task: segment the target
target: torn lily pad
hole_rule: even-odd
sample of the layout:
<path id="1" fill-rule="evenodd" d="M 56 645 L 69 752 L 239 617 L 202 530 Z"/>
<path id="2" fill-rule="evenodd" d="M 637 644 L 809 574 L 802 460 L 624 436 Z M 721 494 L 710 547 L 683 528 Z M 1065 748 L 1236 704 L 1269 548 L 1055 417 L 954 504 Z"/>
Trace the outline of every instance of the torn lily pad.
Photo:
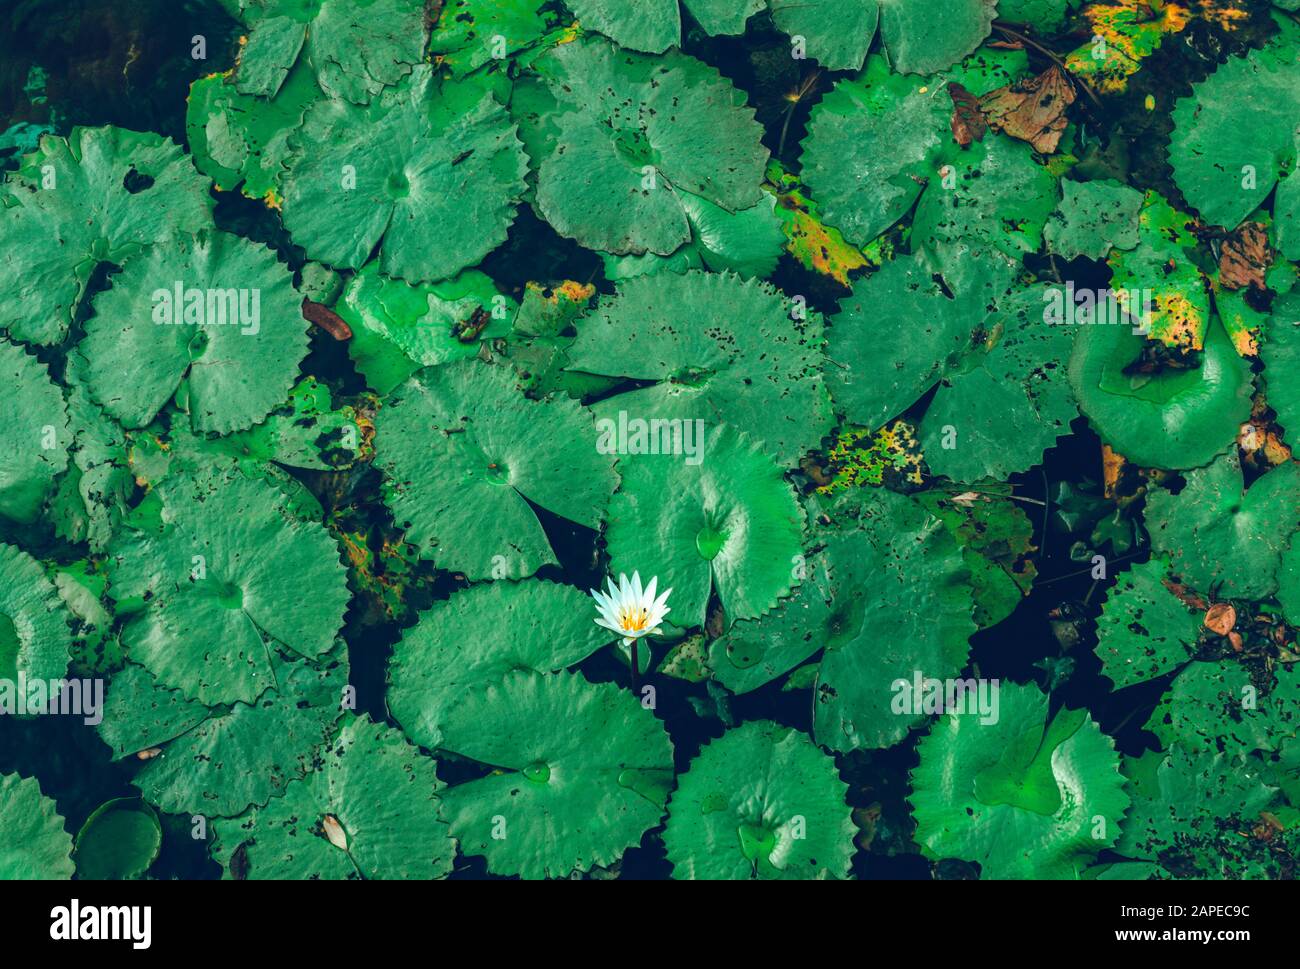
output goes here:
<path id="1" fill-rule="evenodd" d="M 7 391 L 0 400 L 0 517 L 23 523 L 35 521 L 57 478 L 68 466 L 72 436 L 68 411 L 61 391 L 51 380 L 46 366 L 22 347 L 0 338 L 0 377 Z"/>
<path id="2" fill-rule="evenodd" d="M 122 632 L 132 658 L 153 672 L 161 683 L 209 705 L 241 700 L 249 704 L 276 683 L 272 660 L 277 644 L 310 659 L 331 650 L 350 596 L 337 542 L 318 522 L 299 519 L 290 510 L 286 494 L 264 480 L 233 472 L 167 478 L 155 488 L 165 510 L 157 529 L 121 533 L 109 548 L 110 591 L 121 615 L 130 616 Z"/>
<path id="3" fill-rule="evenodd" d="M 659 824 L 673 777 L 672 744 L 661 724 L 636 696 L 610 683 L 590 683 L 576 673 L 539 674 L 523 671 L 508 674 L 500 683 L 464 697 L 446 713 L 443 748 L 496 769 L 491 774 L 453 786 L 443 793 L 443 814 L 466 855 L 485 855 L 489 872 L 532 879 L 569 877 L 571 873 L 612 865 L 651 828 Z"/>
<path id="4" fill-rule="evenodd" d="M 1224 597 L 1259 599 L 1277 592 L 1282 551 L 1300 526 L 1300 465 L 1290 461 L 1268 472 L 1245 488 L 1236 447 L 1205 467 L 1186 472 L 1186 484 L 1177 495 L 1155 488 L 1148 495 L 1145 517 L 1154 551 L 1170 553 L 1172 571 L 1200 592 Z"/>
<path id="5" fill-rule="evenodd" d="M 1192 663 L 1179 673 L 1153 712 L 1147 726 L 1167 748 L 1177 745 L 1193 753 L 1223 752 L 1231 756 L 1250 754 L 1255 751 L 1277 751 L 1285 741 L 1300 732 L 1300 668 L 1279 665 L 1275 671 L 1276 681 L 1257 685 L 1246 666 L 1233 661 Z"/>
<path id="6" fill-rule="evenodd" d="M 402 83 L 363 108 L 337 100 L 319 101 L 307 110 L 302 127 L 290 139 L 292 151 L 284 177 L 284 223 L 293 239 L 313 259 L 339 268 L 360 268 L 377 248 L 382 272 L 415 283 L 446 279 L 475 264 L 504 241 L 523 190 L 527 162 L 510 117 L 494 98 L 477 87 L 438 86 L 430 66 L 420 66 Z"/>
<path id="7" fill-rule="evenodd" d="M 54 800 L 43 795 L 36 777 L 24 778 L 15 773 L 0 775 L 0 878 L 7 880 L 34 880 L 71 879 L 75 869 L 70 857 L 74 841 L 66 831 L 64 818 L 59 814 Z"/>
<path id="8" fill-rule="evenodd" d="M 21 708 L 32 714 L 44 713 L 49 699 L 48 690 L 21 697 L 17 696 L 19 674 L 29 682 L 61 680 L 67 672 L 70 658 L 72 617 L 39 562 L 17 547 L 0 542 L 0 696 L 5 700 L 1 708 L 6 712 L 16 712 Z"/>
<path id="9" fill-rule="evenodd" d="M 411 738 L 430 750 L 441 743 L 441 722 L 469 691 L 497 683 L 512 671 L 554 672 L 576 665 L 612 640 L 613 635 L 594 623 L 590 596 L 573 587 L 542 580 L 528 580 L 519 582 L 497 581 L 454 593 L 449 600 L 435 603 L 394 647 L 389 666 L 388 702 L 394 716 Z"/>
<path id="10" fill-rule="evenodd" d="M 434 762 L 405 740 L 397 730 L 363 716 L 349 718 L 306 775 L 291 781 L 281 796 L 240 816 L 216 822 L 213 852 L 227 878 L 291 880 L 384 879 L 433 879 L 450 874 L 455 851 L 446 822 L 439 817 L 439 793 L 443 787 L 436 775 Z"/>
<path id="11" fill-rule="evenodd" d="M 847 785 L 840 779 L 834 763 L 804 733 L 767 721 L 751 721 L 706 744 L 685 773 L 679 775 L 677 790 L 672 794 L 664 840 L 675 878 L 732 880 L 823 879 L 848 877 L 855 830 L 846 801 Z"/>
<path id="12" fill-rule="evenodd" d="M 1101 661 L 1104 674 L 1120 689 L 1165 675 L 1188 662 L 1195 654 L 1202 620 L 1167 587 L 1168 562 L 1161 558 L 1153 558 L 1149 562 L 1137 564 L 1117 577 L 1116 585 L 1108 592 L 1097 621 L 1097 655 Z"/>
<path id="13" fill-rule="evenodd" d="M 425 0 L 371 0 L 363 5 L 346 0 L 235 0 L 239 9 L 231 11 L 250 28 L 236 71 L 236 84 L 241 93 L 268 96 L 276 95 L 294 64 L 302 60 L 312 69 L 321 88 L 332 97 L 363 105 L 413 72 L 422 61 L 429 31 Z"/>
<path id="14" fill-rule="evenodd" d="M 517 306 L 483 273 L 471 269 L 443 282 L 413 285 L 382 275 L 378 262 L 370 262 L 351 278 L 334 309 L 353 331 L 347 350 L 371 388 L 386 395 L 423 367 L 477 356 L 482 341 L 506 336 Z"/>
<path id="15" fill-rule="evenodd" d="M 595 312 L 582 321 L 577 339 L 568 352 L 570 370 L 637 381 L 643 386 L 605 399 L 593 408 L 600 423 L 620 425 L 612 441 L 623 452 L 635 453 L 621 426 L 627 419 L 703 422 L 710 427 L 727 423 L 746 432 L 789 468 L 805 453 L 817 447 L 833 425 L 832 406 L 821 375 L 822 333 L 820 316 L 810 316 L 770 286 L 732 276 L 692 272 L 626 280 L 613 299 L 603 300 Z"/>
<path id="16" fill-rule="evenodd" d="M 673 621 L 684 626 L 703 624 L 711 591 L 716 591 L 729 621 L 762 616 L 799 583 L 797 568 L 802 562 L 803 515 L 793 490 L 770 454 L 746 435 L 724 424 L 707 428 L 701 437 L 688 425 L 698 451 L 678 454 L 644 453 L 624 455 L 618 463 L 624 484 L 610 502 L 607 536 L 611 573 L 638 571 L 659 577 L 662 587 L 673 589 Z M 653 496 L 673 496 L 671 501 L 657 501 Z"/>
<path id="17" fill-rule="evenodd" d="M 1130 803 L 1114 745 L 1086 711 L 1063 708 L 1048 719 L 1049 698 L 1035 687 L 1002 683 L 998 721 L 985 725 L 977 712 L 940 717 L 919 746 L 920 764 L 912 772 L 912 803 L 917 824 L 916 839 L 929 859 L 958 858 L 980 864 L 982 879 L 1072 879 L 1120 836 L 1121 820 Z"/>
<path id="18" fill-rule="evenodd" d="M 62 341 L 86 293 L 92 273 L 101 263 L 121 264 L 143 248 L 166 240 L 174 233 L 194 233 L 212 224 L 207 180 L 196 172 L 190 158 L 172 140 L 150 133 L 139 133 L 113 127 L 73 129 L 67 140 L 48 136 L 0 188 L 0 280 L 7 297 L 0 311 L 0 327 L 17 340 L 44 345 Z"/>
<path id="19" fill-rule="evenodd" d="M 590 248 L 615 254 L 672 253 L 692 238 L 688 210 L 679 192 L 689 193 L 731 212 L 749 209 L 763 200 L 761 185 L 769 151 L 761 143 L 762 130 L 740 91 L 711 67 L 675 50 L 657 59 L 620 50 L 597 37 L 556 47 L 534 65 L 552 95 L 550 109 L 538 122 L 550 137 L 531 136 L 530 150 L 538 170 L 535 208 L 560 234 Z"/>
<path id="20" fill-rule="evenodd" d="M 93 398 L 107 414 L 129 428 L 142 428 L 153 420 L 184 383 L 190 423 L 196 432 L 231 433 L 262 421 L 288 395 L 308 346 L 307 328 L 289 270 L 268 247 L 213 229 L 188 238 L 177 237 L 130 260 L 109 289 L 94 297 L 95 313 L 77 350 L 84 360 L 84 378 Z"/>
<path id="21" fill-rule="evenodd" d="M 486 65 L 500 62 L 536 44 L 557 22 L 556 14 L 543 9 L 544 0 L 448 0 L 442 6 L 432 33 L 429 48 L 437 66 L 448 71 L 455 77 L 462 77 Z"/>
<path id="22" fill-rule="evenodd" d="M 156 749 L 158 753 L 146 759 L 131 781 L 148 801 L 166 812 L 228 817 L 284 794 L 287 783 L 309 771 L 339 717 L 346 683 L 346 669 L 330 663 L 318 667 L 302 661 L 290 662 L 274 653 L 269 661 L 274 682 L 252 703 L 239 702 L 208 708 L 159 683 L 147 670 L 132 663 L 113 678 L 105 703 L 99 734 L 118 760 Z"/>
<path id="23" fill-rule="evenodd" d="M 557 561 L 532 504 L 585 527 L 598 528 L 617 481 L 612 455 L 598 451 L 596 427 L 589 411 L 569 399 L 528 400 L 518 389 L 509 367 L 463 360 L 421 370 L 383 403 L 376 419 L 376 465 L 386 474 L 388 502 L 406 537 L 441 568 L 462 572 L 471 580 L 491 578 L 499 560 L 509 563 L 508 576 L 525 577 Z"/>
<path id="24" fill-rule="evenodd" d="M 1249 418 L 1253 388 L 1249 366 L 1238 356 L 1221 324 L 1211 323 L 1197 365 L 1186 367 L 1144 362 L 1145 337 L 1122 322 L 1079 326 L 1068 372 L 1080 408 L 1104 442 L 1137 465 L 1173 469 L 1195 468 L 1207 464 L 1235 440 L 1241 424 Z"/>

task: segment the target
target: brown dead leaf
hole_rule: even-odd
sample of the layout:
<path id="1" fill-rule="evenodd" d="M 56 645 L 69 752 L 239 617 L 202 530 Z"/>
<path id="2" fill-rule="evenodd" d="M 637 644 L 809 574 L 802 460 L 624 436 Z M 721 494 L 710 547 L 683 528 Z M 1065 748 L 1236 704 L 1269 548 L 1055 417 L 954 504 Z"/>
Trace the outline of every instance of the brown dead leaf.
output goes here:
<path id="1" fill-rule="evenodd" d="M 352 336 L 352 332 L 348 324 L 330 308 L 322 304 L 304 298 L 302 304 L 302 314 L 305 319 L 327 331 L 335 340 L 340 341 L 349 340 Z"/>
<path id="2" fill-rule="evenodd" d="M 951 129 L 955 140 L 963 149 L 975 141 L 982 141 L 988 127 L 988 122 L 980 106 L 980 100 L 960 84 L 954 82 L 948 84 L 947 89 L 954 105 L 954 109 L 951 120 Z"/>
<path id="3" fill-rule="evenodd" d="M 347 837 L 341 824 L 335 816 L 327 814 L 323 817 L 322 827 L 326 836 L 330 843 L 341 850 L 347 851 Z"/>
<path id="4" fill-rule="evenodd" d="M 1045 154 L 1054 152 L 1067 125 L 1065 110 L 1075 101 L 1076 93 L 1070 80 L 1058 66 L 1054 65 L 1040 75 L 1016 82 L 987 93 L 978 101 L 990 127 L 1031 144 L 1035 150 Z"/>
<path id="5" fill-rule="evenodd" d="M 1203 621 L 1205 627 L 1220 636 L 1226 636 L 1234 629 L 1236 622 L 1236 610 L 1230 603 L 1215 603 L 1207 611 Z"/>
<path id="6" fill-rule="evenodd" d="M 1269 245 L 1265 225 L 1257 222 L 1247 222 L 1232 232 L 1222 245 L 1219 269 L 1219 282 L 1224 289 L 1235 290 L 1250 287 L 1261 291 L 1266 289 L 1265 274 L 1276 256 Z"/>
<path id="7" fill-rule="evenodd" d="M 153 747 L 139 751 L 136 754 L 138 760 L 150 760 L 161 754 L 161 748 Z"/>

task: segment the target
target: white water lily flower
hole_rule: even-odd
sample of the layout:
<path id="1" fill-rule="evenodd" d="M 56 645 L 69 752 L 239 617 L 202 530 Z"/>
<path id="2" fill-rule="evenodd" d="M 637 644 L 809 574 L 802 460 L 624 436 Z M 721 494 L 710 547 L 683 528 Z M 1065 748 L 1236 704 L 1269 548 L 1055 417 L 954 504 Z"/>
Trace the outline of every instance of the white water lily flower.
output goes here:
<path id="1" fill-rule="evenodd" d="M 643 590 L 639 574 L 635 572 L 630 582 L 625 574 L 620 574 L 617 588 L 612 577 L 607 580 L 608 593 L 604 594 L 596 590 L 589 591 L 596 602 L 599 614 L 594 622 L 623 636 L 623 646 L 631 646 L 635 640 L 647 635 L 662 633 L 659 624 L 670 610 L 664 605 L 672 589 L 665 590 L 656 600 L 657 577 L 653 577 Z"/>

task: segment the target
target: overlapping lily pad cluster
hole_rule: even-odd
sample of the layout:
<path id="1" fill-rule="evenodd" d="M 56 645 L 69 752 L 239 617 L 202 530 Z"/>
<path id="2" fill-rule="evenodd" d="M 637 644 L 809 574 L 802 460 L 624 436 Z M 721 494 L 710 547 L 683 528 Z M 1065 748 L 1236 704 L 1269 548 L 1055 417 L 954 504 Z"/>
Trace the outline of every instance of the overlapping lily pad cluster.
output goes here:
<path id="1" fill-rule="evenodd" d="M 141 794 L 104 803 L 73 838 L 36 778 L 0 775 L 0 877 L 142 875 L 158 854 L 165 818 L 181 817 L 227 878 L 409 878 L 480 872 L 529 878 L 611 875 L 648 847 L 680 878 L 845 878 L 859 872 L 878 829 L 860 774 L 874 750 L 916 747 L 901 838 L 928 860 L 976 863 L 985 878 L 1276 876 L 1292 872 L 1300 837 L 1300 471 L 1289 450 L 1300 427 L 1300 179 L 1300 24 L 1288 13 L 1166 2 L 1154 21 L 1128 0 L 950 0 L 936 19 L 930 0 L 222 0 L 244 29 L 235 64 L 190 88 L 185 143 L 110 126 L 45 137 L 0 186 L 0 362 L 9 386 L 0 431 L 0 677 L 101 676 L 110 683 L 99 738 Z M 1124 756 L 1090 711 L 1059 702 L 1072 657 L 1041 687 L 1002 681 L 997 715 L 898 706 L 900 680 L 979 678 L 971 637 L 996 643 L 1033 591 L 1040 547 L 1059 526 L 1106 593 L 1081 637 L 1116 690 L 1161 682 L 1146 744 Z M 1171 178 L 1117 162 L 1105 119 L 1128 108 L 1162 39 L 1199 23 L 1227 37 L 1245 20 L 1257 29 L 1164 108 Z M 672 588 L 669 623 L 638 657 L 598 624 L 586 584 L 633 570 Z M 1093 448 L 1102 495 L 1032 490 L 1046 456 L 1071 434 Z M 793 87 L 774 113 L 715 39 L 734 38 Z M 239 193 L 280 233 L 274 247 L 230 230 L 222 193 Z M 559 253 L 547 278 L 518 279 L 508 268 L 532 244 Z M 389 651 L 382 685 L 356 685 Z M 1059 47 L 1081 27 L 1096 34 L 1084 48 Z"/>

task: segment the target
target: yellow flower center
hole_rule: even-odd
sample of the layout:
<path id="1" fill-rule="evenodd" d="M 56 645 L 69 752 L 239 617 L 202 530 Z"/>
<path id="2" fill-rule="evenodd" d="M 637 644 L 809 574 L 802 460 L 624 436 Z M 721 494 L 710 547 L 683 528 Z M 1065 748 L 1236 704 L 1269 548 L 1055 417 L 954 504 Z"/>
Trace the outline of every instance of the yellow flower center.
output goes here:
<path id="1" fill-rule="evenodd" d="M 633 632 L 645 630 L 649 617 L 647 610 L 641 607 L 636 607 L 624 611 L 620 614 L 619 621 L 624 632 Z"/>

